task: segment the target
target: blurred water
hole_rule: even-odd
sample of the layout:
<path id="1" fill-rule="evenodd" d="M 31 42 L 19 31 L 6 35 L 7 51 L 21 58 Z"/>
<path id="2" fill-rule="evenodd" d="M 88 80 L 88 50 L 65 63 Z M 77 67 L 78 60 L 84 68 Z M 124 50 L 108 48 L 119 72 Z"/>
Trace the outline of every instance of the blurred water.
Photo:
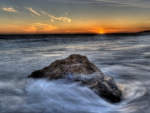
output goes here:
<path id="1" fill-rule="evenodd" d="M 88 37 L 84 36 L 60 37 L 52 37 L 33 39 L 18 39 L 0 40 L 0 112 L 3 113 L 44 113 L 142 113 L 150 113 L 150 73 L 150 36 L 130 36 L 126 37 L 120 36 L 115 37 L 113 36 L 101 36 L 100 35 Z M 117 104 L 111 104 L 99 97 L 88 88 L 84 86 L 80 86 L 79 83 L 74 83 L 70 84 L 62 80 L 48 81 L 44 79 L 39 80 L 29 79 L 27 81 L 27 77 L 31 72 L 49 65 L 49 64 L 57 59 L 61 59 L 75 53 L 78 54 L 86 55 L 90 61 L 97 65 L 102 71 L 106 75 L 114 77 L 117 84 L 123 92 L 123 101 Z"/>

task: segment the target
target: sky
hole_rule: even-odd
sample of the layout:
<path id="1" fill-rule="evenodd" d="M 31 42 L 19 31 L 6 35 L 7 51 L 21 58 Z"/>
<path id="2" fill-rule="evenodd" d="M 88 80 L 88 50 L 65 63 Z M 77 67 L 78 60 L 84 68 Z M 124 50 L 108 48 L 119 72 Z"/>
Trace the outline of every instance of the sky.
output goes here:
<path id="1" fill-rule="evenodd" d="M 0 0 L 0 34 L 54 34 L 87 33 L 97 33 L 99 34 L 119 32 L 137 32 L 146 30 L 150 30 L 150 0 Z"/>

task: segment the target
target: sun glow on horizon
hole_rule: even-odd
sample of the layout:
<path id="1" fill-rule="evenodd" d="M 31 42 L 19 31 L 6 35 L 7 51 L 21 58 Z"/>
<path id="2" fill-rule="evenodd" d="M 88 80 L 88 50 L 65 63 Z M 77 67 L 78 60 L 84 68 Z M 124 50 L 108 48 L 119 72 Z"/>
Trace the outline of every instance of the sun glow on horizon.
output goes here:
<path id="1" fill-rule="evenodd" d="M 99 34 L 105 34 L 107 32 L 103 29 L 100 29 L 99 32 Z"/>

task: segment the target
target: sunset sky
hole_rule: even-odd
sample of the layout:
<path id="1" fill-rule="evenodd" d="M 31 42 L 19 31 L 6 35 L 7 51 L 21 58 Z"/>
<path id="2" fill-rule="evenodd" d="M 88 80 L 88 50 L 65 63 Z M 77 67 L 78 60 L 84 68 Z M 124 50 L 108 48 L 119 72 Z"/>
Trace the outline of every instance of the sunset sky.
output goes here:
<path id="1" fill-rule="evenodd" d="M 0 34 L 43 34 L 47 33 L 51 34 L 68 33 L 100 33 L 98 34 L 117 32 L 134 32 L 146 30 L 150 30 L 150 0 L 0 0 Z"/>

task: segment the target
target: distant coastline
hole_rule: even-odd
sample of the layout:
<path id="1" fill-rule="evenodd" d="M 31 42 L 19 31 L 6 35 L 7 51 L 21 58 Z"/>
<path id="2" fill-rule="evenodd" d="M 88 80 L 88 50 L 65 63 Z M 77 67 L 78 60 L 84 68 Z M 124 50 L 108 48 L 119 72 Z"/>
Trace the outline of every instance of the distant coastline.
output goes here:
<path id="1" fill-rule="evenodd" d="M 70 38 L 71 36 L 75 37 L 74 36 L 78 37 L 79 36 L 87 36 L 85 37 L 98 36 L 96 35 L 109 37 L 112 36 L 137 36 L 146 35 L 150 35 L 150 30 L 146 30 L 148 31 L 134 32 L 135 33 L 131 32 L 133 33 L 129 32 L 116 33 L 112 33 L 101 34 L 93 33 L 87 33 L 71 34 L 0 34 L 0 39 L 29 39 L 44 38 L 55 38 L 53 37 L 58 38 L 60 38 L 61 35 L 61 38 Z"/>

